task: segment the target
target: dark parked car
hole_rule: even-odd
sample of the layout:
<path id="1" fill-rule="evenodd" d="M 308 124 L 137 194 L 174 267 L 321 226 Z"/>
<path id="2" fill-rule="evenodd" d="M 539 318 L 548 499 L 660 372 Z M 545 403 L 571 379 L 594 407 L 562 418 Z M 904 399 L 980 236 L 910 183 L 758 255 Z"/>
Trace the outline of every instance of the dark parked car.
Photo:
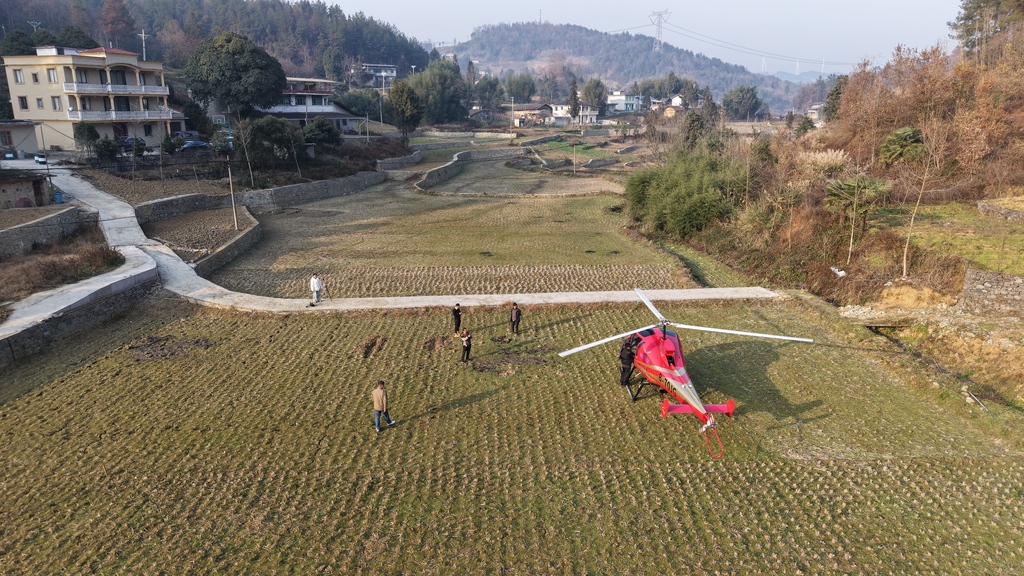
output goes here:
<path id="1" fill-rule="evenodd" d="M 137 156 L 142 156 L 147 146 L 145 140 L 139 137 L 133 136 L 126 136 L 118 139 L 117 142 L 119 152 L 124 153 L 134 149 Z"/>
<path id="2" fill-rule="evenodd" d="M 211 148 L 209 143 L 199 140 L 188 140 L 179 148 L 179 152 L 197 152 L 210 150 Z"/>

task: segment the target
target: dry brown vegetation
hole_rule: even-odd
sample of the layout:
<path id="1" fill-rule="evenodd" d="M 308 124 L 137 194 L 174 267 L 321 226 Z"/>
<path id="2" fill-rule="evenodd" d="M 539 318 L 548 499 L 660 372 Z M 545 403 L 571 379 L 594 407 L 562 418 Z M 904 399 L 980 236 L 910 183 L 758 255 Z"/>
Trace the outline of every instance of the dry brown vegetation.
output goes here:
<path id="1" fill-rule="evenodd" d="M 0 303 L 20 300 L 32 294 L 75 282 L 111 270 L 124 263 L 124 257 L 118 252 L 108 247 L 100 231 L 95 227 L 47 247 L 36 250 L 27 255 L 14 257 L 0 261 Z M 10 310 L 5 306 L 0 308 L 0 319 L 8 317 Z"/>

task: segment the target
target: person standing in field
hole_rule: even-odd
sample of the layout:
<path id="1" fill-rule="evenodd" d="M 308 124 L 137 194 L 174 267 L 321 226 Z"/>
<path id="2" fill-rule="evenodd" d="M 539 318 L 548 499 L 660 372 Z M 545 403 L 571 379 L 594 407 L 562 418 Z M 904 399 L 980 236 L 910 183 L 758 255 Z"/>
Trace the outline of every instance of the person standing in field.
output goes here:
<path id="1" fill-rule="evenodd" d="M 461 323 L 461 313 L 460 304 L 457 302 L 452 310 L 452 314 L 454 323 L 454 329 L 456 334 L 459 334 Z"/>
<path id="2" fill-rule="evenodd" d="M 472 344 L 471 343 L 472 334 L 466 329 L 463 329 L 460 338 L 462 341 L 462 362 L 465 363 L 470 360 L 471 348 Z"/>
<path id="3" fill-rule="evenodd" d="M 510 312 L 510 318 L 509 320 L 511 333 L 517 335 L 519 334 L 519 327 L 521 316 L 521 310 L 518 306 L 514 301 Z"/>
<path id="4" fill-rule="evenodd" d="M 314 273 L 310 279 L 310 289 L 312 293 L 313 300 L 310 305 L 314 305 L 321 302 L 321 292 L 323 289 L 323 284 L 317 273 Z"/>
<path id="5" fill-rule="evenodd" d="M 379 380 L 376 387 L 371 394 L 373 402 L 375 430 L 378 434 L 381 430 L 381 416 L 383 415 L 388 426 L 393 426 L 398 423 L 389 416 L 388 405 L 388 397 L 385 388 L 385 380 Z"/>

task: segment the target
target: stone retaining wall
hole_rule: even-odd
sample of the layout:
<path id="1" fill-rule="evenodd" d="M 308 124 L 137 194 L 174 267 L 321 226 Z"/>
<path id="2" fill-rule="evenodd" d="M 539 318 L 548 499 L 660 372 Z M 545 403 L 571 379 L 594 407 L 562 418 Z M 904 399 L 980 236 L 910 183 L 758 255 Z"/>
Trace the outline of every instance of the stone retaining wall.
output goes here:
<path id="1" fill-rule="evenodd" d="M 362 172 L 348 177 L 245 192 L 236 195 L 236 204 L 251 207 L 265 207 L 278 208 L 328 198 L 356 193 L 371 185 L 380 183 L 388 179 L 384 172 Z M 206 210 L 231 206 L 230 194 L 212 196 L 200 194 L 188 194 L 142 203 L 135 207 L 136 216 L 140 225 L 173 217 L 199 210 Z"/>
<path id="2" fill-rule="evenodd" d="M 34 247 L 51 245 L 62 238 L 72 235 L 84 226 L 94 226 L 98 224 L 98 216 L 96 212 L 87 212 L 74 207 L 69 207 L 63 210 L 17 226 L 0 231 L 0 259 L 28 254 Z"/>
<path id="3" fill-rule="evenodd" d="M 968 269 L 966 274 L 962 291 L 961 306 L 964 311 L 974 314 L 995 315 L 1012 315 L 1024 319 L 1024 278 L 1019 276 Z"/>
<path id="4" fill-rule="evenodd" d="M 457 153 L 452 161 L 447 164 L 431 170 L 426 173 L 423 179 L 416 183 L 416 187 L 422 190 L 428 189 L 449 179 L 461 171 L 461 166 L 467 162 L 472 161 L 503 159 L 522 157 L 532 153 L 531 149 L 519 147 L 511 147 L 506 149 L 499 149 L 464 151 Z"/>
<path id="5" fill-rule="evenodd" d="M 979 211 L 983 214 L 1000 216 L 1012 221 L 1024 222 L 1024 212 L 1000 207 L 981 201 L 977 203 Z"/>
<path id="6" fill-rule="evenodd" d="M 422 154 L 420 150 L 416 150 L 412 155 L 402 157 L 382 159 L 378 161 L 377 165 L 379 170 L 400 170 L 414 165 L 418 163 L 422 160 Z"/>
<path id="7" fill-rule="evenodd" d="M 593 130 L 583 130 L 581 134 L 582 137 L 611 136 L 613 135 L 613 130 L 607 129 L 597 129 Z"/>
<path id="8" fill-rule="evenodd" d="M 31 355 L 52 346 L 57 339 L 88 329 L 124 312 L 147 295 L 159 283 L 159 276 L 154 261 L 136 247 L 123 247 L 119 249 L 126 257 L 126 263 L 116 270 L 72 284 L 67 305 L 42 321 L 35 321 L 22 326 L 17 319 L 17 311 L 4 325 L 0 335 L 0 366 Z"/>
<path id="9" fill-rule="evenodd" d="M 595 158 L 590 160 L 581 167 L 590 169 L 597 168 L 617 163 L 619 161 L 615 159 L 603 159 Z"/>
<path id="10" fill-rule="evenodd" d="M 220 268 L 234 260 L 238 256 L 244 253 L 262 238 L 262 230 L 261 225 L 251 214 L 246 207 L 242 206 L 239 210 L 239 218 L 248 221 L 248 229 L 241 233 L 225 244 L 217 248 L 207 256 L 192 264 L 195 271 L 200 277 L 207 278 Z"/>

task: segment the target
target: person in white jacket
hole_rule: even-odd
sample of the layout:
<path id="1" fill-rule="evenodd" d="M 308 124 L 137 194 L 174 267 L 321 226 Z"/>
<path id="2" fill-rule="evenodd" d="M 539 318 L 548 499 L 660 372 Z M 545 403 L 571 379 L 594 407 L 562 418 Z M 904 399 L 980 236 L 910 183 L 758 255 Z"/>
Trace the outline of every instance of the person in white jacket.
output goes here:
<path id="1" fill-rule="evenodd" d="M 314 305 L 321 302 L 321 292 L 323 289 L 323 284 L 317 273 L 313 273 L 313 274 L 310 280 L 310 289 L 313 296 L 313 300 L 310 305 Z"/>

